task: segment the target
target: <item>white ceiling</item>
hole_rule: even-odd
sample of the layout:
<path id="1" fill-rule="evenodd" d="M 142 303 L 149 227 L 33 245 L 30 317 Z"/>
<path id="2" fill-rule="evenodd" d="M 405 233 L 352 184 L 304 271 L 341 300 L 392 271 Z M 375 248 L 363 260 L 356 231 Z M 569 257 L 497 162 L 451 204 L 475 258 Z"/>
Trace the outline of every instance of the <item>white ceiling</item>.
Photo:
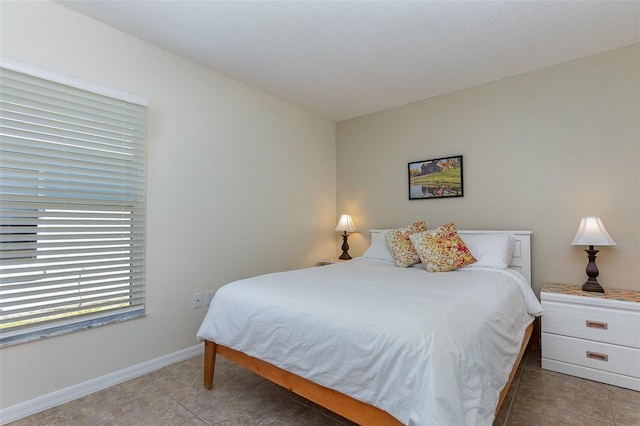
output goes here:
<path id="1" fill-rule="evenodd" d="M 60 4 L 139 38 L 209 67 L 221 73 L 335 121 L 339 121 L 552 65 L 640 41 L 640 1 L 491 1 L 458 2 L 454 1 L 258 1 L 70 1 L 60 0 Z"/>

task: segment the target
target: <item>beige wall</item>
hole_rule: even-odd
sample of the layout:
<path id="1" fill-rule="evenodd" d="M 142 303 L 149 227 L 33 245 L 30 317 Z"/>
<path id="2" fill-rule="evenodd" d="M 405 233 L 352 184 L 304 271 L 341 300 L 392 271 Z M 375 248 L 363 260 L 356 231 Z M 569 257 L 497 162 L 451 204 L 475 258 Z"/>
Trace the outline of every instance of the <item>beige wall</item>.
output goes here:
<path id="1" fill-rule="evenodd" d="M 581 216 L 599 215 L 617 243 L 616 247 L 598 247 L 599 279 L 603 286 L 640 290 L 640 45 L 636 45 L 612 51 L 339 123 L 337 127 L 337 206 L 339 212 L 350 212 L 361 232 L 349 238 L 352 255 L 361 255 L 369 242 L 368 228 L 393 227 L 423 218 L 432 228 L 453 220 L 462 229 L 518 229 L 532 231 L 533 286 L 537 292 L 544 281 L 581 283 L 585 280 L 586 254 L 583 247 L 570 246 Z M 464 154 L 464 198 L 408 201 L 407 163 L 454 154 Z"/>
<path id="2" fill-rule="evenodd" d="M 318 258 L 336 253 L 335 172 L 335 124 L 279 100 L 49 2 L 1 2 L 1 54 L 6 57 L 140 95 L 148 99 L 148 215 L 147 318 L 0 349 L 1 389 L 0 407 L 6 407 L 197 344 L 195 334 L 206 309 L 191 309 L 191 293 L 214 289 L 231 280 L 261 273 L 313 265 Z"/>

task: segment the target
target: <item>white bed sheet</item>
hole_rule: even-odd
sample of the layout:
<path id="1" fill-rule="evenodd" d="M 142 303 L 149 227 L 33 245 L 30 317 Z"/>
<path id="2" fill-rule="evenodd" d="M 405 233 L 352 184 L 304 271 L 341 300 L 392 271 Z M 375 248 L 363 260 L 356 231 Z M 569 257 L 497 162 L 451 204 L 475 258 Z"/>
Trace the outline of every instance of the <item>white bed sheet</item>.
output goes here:
<path id="1" fill-rule="evenodd" d="M 542 310 L 530 287 L 522 275 L 514 271 L 465 269 L 444 273 L 429 273 L 420 268 L 399 268 L 384 262 L 355 259 L 350 262 L 254 277 L 228 284 L 217 291 L 197 336 L 251 355 L 324 386 L 334 389 L 386 411 L 406 425 L 433 425 L 492 424 L 496 404 L 517 356 L 526 327 Z"/>

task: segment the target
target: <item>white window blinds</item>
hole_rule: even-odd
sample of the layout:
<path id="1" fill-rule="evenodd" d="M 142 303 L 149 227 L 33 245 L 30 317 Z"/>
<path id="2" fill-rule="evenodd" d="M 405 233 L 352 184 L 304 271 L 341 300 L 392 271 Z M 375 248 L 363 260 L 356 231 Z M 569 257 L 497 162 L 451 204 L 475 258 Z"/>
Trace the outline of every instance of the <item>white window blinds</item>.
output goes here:
<path id="1" fill-rule="evenodd" d="M 3 67 L 0 76 L 0 346 L 143 315 L 145 296 L 145 230 L 146 106 L 92 92 Z"/>

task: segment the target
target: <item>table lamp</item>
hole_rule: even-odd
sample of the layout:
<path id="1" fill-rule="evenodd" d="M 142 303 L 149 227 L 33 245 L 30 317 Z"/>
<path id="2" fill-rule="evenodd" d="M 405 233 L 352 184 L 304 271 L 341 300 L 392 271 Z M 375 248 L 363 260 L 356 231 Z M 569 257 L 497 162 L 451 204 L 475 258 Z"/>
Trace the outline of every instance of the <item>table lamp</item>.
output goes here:
<path id="1" fill-rule="evenodd" d="M 351 216 L 348 214 L 342 214 L 338 223 L 335 229 L 336 232 L 343 232 L 342 236 L 343 238 L 343 243 L 341 247 L 343 251 L 339 259 L 344 260 L 348 260 L 352 258 L 348 253 L 349 246 L 347 242 L 348 233 L 352 233 L 358 231 L 353 223 Z"/>
<path id="2" fill-rule="evenodd" d="M 608 233 L 599 217 L 582 217 L 578 230 L 574 239 L 571 245 L 586 245 L 590 248 L 585 250 L 587 252 L 589 260 L 586 269 L 586 273 L 588 278 L 582 286 L 582 291 L 597 292 L 604 293 L 604 290 L 598 282 L 597 279 L 599 272 L 595 262 L 596 255 L 599 251 L 594 249 L 595 245 L 605 246 L 617 244 Z"/>

